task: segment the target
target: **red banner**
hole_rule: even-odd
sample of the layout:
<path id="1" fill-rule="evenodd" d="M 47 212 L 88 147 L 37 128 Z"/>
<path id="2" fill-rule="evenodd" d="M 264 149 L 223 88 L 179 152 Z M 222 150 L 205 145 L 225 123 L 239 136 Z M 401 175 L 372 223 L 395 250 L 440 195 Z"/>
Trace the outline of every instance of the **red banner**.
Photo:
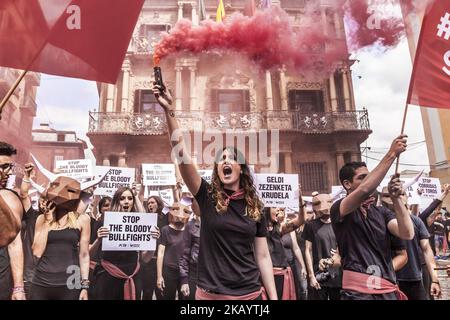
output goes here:
<path id="1" fill-rule="evenodd" d="M 116 83 L 135 26 L 145 0 L 0 0 L 0 65 L 8 67 L 103 82 Z"/>
<path id="2" fill-rule="evenodd" d="M 443 108 L 450 108 L 450 0 L 436 0 L 427 10 L 423 23 L 418 45 L 412 74 L 407 103 L 424 107 Z"/>

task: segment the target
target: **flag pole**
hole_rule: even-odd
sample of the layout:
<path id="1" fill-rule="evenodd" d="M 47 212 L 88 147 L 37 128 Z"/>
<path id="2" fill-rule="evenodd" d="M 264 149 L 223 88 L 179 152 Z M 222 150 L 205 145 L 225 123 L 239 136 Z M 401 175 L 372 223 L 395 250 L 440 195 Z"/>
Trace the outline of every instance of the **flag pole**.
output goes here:
<path id="1" fill-rule="evenodd" d="M 13 94 L 15 90 L 28 72 L 27 70 L 23 70 L 19 77 L 18 78 L 10 89 L 6 95 L 2 100 L 0 104 L 0 121 L 2 117 L 2 115 L 1 117 L 3 109 Z"/>
<path id="2" fill-rule="evenodd" d="M 407 103 L 406 102 L 405 106 L 403 118 L 402 123 L 401 131 L 401 135 L 403 135 L 405 130 L 406 120 L 407 115 L 408 111 L 409 104 Z M 399 168 L 400 155 L 398 155 L 396 163 L 396 166 L 395 173 L 398 174 Z"/>

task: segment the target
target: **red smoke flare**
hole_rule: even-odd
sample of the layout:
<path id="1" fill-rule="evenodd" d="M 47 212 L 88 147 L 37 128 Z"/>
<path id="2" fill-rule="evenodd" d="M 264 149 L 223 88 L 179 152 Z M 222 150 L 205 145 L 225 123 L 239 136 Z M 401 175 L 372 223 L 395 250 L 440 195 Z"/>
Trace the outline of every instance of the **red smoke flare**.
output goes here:
<path id="1" fill-rule="evenodd" d="M 284 65 L 305 73 L 312 72 L 316 75 L 334 71 L 336 62 L 348 59 L 348 54 L 345 42 L 332 38 L 327 37 L 324 33 L 324 26 L 320 12 L 320 7 L 316 4 L 308 6 L 307 17 L 313 21 L 310 25 L 294 29 L 286 12 L 276 6 L 266 10 L 257 12 L 253 17 L 246 17 L 240 14 L 235 14 L 228 18 L 225 23 L 217 23 L 210 20 L 203 21 L 200 26 L 193 26 L 189 20 L 182 20 L 177 23 L 170 33 L 165 35 L 156 48 L 155 55 L 162 59 L 172 54 L 183 52 L 198 54 L 205 52 L 226 51 L 236 52 L 246 57 L 264 69 L 271 69 Z M 346 26 L 349 37 L 347 41 L 352 51 L 377 43 L 386 47 L 393 47 L 399 42 L 404 34 L 404 26 L 401 19 L 395 17 L 381 20 L 381 29 L 369 29 L 367 22 L 373 13 L 368 11 L 368 0 L 335 0 L 333 9 L 342 14 L 345 9 L 350 25 Z M 371 4 L 397 3 L 398 0 L 371 0 Z"/>

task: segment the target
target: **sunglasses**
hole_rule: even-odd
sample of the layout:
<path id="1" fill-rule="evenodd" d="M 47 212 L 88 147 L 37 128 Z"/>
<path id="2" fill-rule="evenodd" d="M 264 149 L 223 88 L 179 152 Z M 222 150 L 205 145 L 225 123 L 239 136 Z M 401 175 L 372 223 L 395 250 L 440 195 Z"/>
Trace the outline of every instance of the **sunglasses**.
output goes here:
<path id="1" fill-rule="evenodd" d="M 2 169 L 4 171 L 9 170 L 7 169 L 13 170 L 15 166 L 15 164 L 13 163 L 3 163 L 5 164 L 0 164 L 0 169 Z"/>

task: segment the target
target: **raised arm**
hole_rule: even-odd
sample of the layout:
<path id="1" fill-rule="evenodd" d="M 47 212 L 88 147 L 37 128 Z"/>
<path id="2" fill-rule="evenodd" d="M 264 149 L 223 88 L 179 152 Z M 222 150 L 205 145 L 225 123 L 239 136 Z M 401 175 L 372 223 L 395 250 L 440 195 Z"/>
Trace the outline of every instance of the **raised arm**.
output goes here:
<path id="1" fill-rule="evenodd" d="M 29 196 L 29 192 L 31 185 L 31 181 L 30 179 L 34 178 L 35 174 L 34 169 L 34 165 L 30 163 L 26 164 L 25 163 L 24 177 L 22 180 L 20 191 L 20 195 L 23 207 L 26 213 L 31 207 L 31 201 Z"/>
<path id="2" fill-rule="evenodd" d="M 374 191 L 382 181 L 384 177 L 385 177 L 391 166 L 397 157 L 406 150 L 407 144 L 406 135 L 399 135 L 393 142 L 388 152 L 373 171 L 367 175 L 357 189 L 352 192 L 340 202 L 340 216 L 341 220 L 343 217 L 359 208 L 362 202 L 366 200 Z"/>
<path id="3" fill-rule="evenodd" d="M 401 182 L 398 174 L 396 174 L 389 183 L 388 188 L 390 196 L 393 203 L 396 216 L 396 218 L 388 222 L 388 228 L 391 233 L 401 239 L 406 240 L 412 240 L 414 237 L 414 229 L 412 220 L 410 214 L 408 210 L 404 204 L 401 198 L 402 194 L 402 182 Z"/>
<path id="4" fill-rule="evenodd" d="M 186 147 L 182 133 L 179 127 L 178 121 L 176 118 L 172 103 L 174 102 L 171 95 L 167 88 L 161 95 L 161 87 L 154 83 L 153 92 L 157 100 L 164 110 L 165 111 L 170 141 L 173 148 L 172 151 L 172 155 L 176 155 L 178 159 L 178 165 L 181 175 L 189 190 L 193 195 L 197 194 L 200 188 L 201 182 L 201 178 L 197 171 L 190 154 Z"/>

